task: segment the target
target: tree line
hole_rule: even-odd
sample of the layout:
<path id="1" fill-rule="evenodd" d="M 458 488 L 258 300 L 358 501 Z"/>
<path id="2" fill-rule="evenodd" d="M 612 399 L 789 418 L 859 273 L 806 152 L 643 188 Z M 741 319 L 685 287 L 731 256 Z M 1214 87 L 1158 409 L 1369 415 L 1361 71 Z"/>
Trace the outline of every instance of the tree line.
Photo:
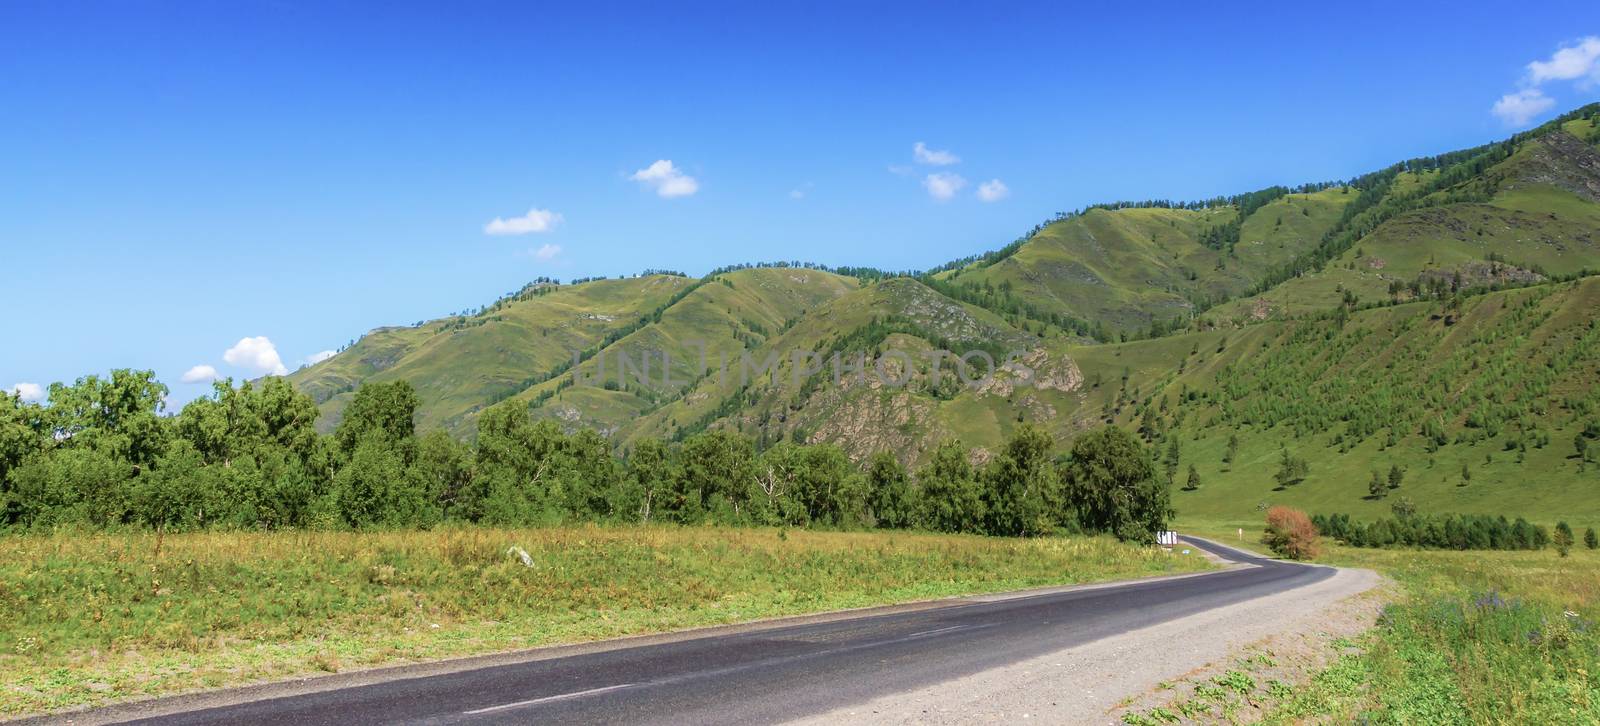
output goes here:
<path id="1" fill-rule="evenodd" d="M 589 428 L 570 432 L 513 401 L 495 405 L 479 414 L 476 441 L 466 444 L 441 431 L 416 432 L 417 394 L 408 382 L 368 383 L 358 388 L 331 435 L 317 432 L 318 409 L 311 398 L 280 377 L 235 385 L 225 380 L 174 415 L 163 415 L 167 389 L 148 371 L 116 370 L 108 377 L 91 376 L 51 386 L 47 406 L 0 394 L 0 529 L 150 527 L 164 530 L 427 527 L 450 521 L 512 526 L 591 521 L 851 528 L 909 528 L 1006 536 L 1035 536 L 1066 532 L 1107 533 L 1128 541 L 1149 542 L 1173 515 L 1166 483 L 1158 481 L 1145 445 L 1134 435 L 1110 426 L 1079 435 L 1065 452 L 1039 427 L 1022 426 L 981 464 L 963 444 L 946 441 L 914 472 L 885 452 L 857 465 L 836 445 L 781 442 L 764 449 L 738 432 L 708 429 L 674 444 L 648 438 L 616 452 L 612 442 Z"/>
<path id="2" fill-rule="evenodd" d="M 1319 532 L 1351 546 L 1376 548 L 1402 546 L 1435 549 L 1478 550 L 1539 550 L 1551 544 L 1551 535 L 1544 527 L 1530 523 L 1520 517 L 1512 522 L 1503 516 L 1477 515 L 1423 515 L 1400 510 L 1395 516 L 1364 523 L 1353 520 L 1346 514 L 1316 515 L 1311 519 Z"/>

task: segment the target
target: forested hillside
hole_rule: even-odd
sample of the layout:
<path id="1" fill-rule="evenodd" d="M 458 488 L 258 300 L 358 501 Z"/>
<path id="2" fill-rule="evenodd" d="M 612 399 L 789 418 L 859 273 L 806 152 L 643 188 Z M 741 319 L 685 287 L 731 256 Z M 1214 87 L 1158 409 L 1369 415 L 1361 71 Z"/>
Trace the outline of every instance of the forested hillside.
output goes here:
<path id="1" fill-rule="evenodd" d="M 1600 277 L 1578 281 L 1324 315 L 1316 318 L 1109 346 L 1112 360 L 1138 361 L 1128 384 L 1079 414 L 1138 429 L 1160 449 L 1180 512 L 1199 517 L 1238 517 L 1265 504 L 1289 503 L 1313 511 L 1380 515 L 1403 500 L 1428 512 L 1505 514 L 1600 521 L 1600 385 Z M 1107 358 L 1102 352 L 1096 362 L 1079 357 L 1086 371 Z"/>
<path id="2" fill-rule="evenodd" d="M 992 444 L 1017 418 L 1053 419 L 1067 403 L 1049 389 L 1020 397 L 941 391 L 782 390 L 781 381 L 731 385 L 714 370 L 752 354 L 759 361 L 803 350 L 827 354 L 871 338 L 870 346 L 936 347 L 938 340 L 1042 352 L 1090 341 L 1106 342 L 1235 327 L 1363 304 L 1435 298 L 1457 292 L 1545 282 L 1600 268 L 1600 150 L 1594 105 L 1503 142 L 1404 162 L 1351 180 L 1272 188 L 1201 202 L 1146 201 L 1096 205 L 1041 225 L 1006 248 L 920 273 L 815 269 L 796 264 L 728 268 L 698 280 L 663 274 L 569 284 L 539 283 L 473 313 L 370 333 L 330 360 L 291 374 L 291 381 L 316 399 L 330 431 L 357 382 L 410 380 L 422 401 L 420 424 L 471 437 L 479 411 L 510 398 L 569 428 L 592 427 L 623 442 L 641 434 L 678 438 L 718 421 L 733 422 L 759 440 L 836 440 L 859 456 L 890 447 L 914 461 L 940 438 L 952 435 Z M 986 334 L 957 339 L 928 327 L 936 310 L 961 310 L 984 321 Z M 651 376 L 619 375 L 621 365 L 651 363 Z M 569 371 L 576 354 L 582 378 Z"/>
<path id="3" fill-rule="evenodd" d="M 328 498 L 348 470 L 421 477 L 440 516 L 451 507 L 516 513 L 507 521 L 639 511 L 641 504 L 593 482 L 619 482 L 611 455 L 676 457 L 711 436 L 733 435 L 751 462 L 771 451 L 824 451 L 814 464 L 838 479 L 884 457 L 910 472 L 992 464 L 1009 443 L 1042 431 L 1064 452 L 1078 433 L 1106 423 L 1128 428 L 1157 453 L 1161 477 L 1184 512 L 1223 519 L 1282 501 L 1325 512 L 1382 513 L 1400 499 L 1436 512 L 1491 513 L 1512 501 L 1531 514 L 1562 512 L 1600 520 L 1595 477 L 1600 281 L 1600 104 L 1498 143 L 1407 161 L 1351 180 L 1272 188 L 1204 202 L 1116 202 L 1058 216 L 1003 248 L 921 273 L 822 268 L 795 263 L 732 266 L 695 279 L 674 272 L 560 283 L 541 279 L 482 308 L 408 326 L 374 329 L 330 359 L 244 391 L 225 388 L 142 434 L 123 421 L 82 424 L 111 386 L 130 421 L 146 422 L 157 384 L 130 371 L 61 388 L 44 410 L 9 401 L 9 490 L 15 519 L 21 490 L 74 491 L 76 471 L 114 472 L 125 461 L 131 482 L 179 469 L 238 477 L 234 447 L 255 448 L 263 436 L 287 452 L 245 459 L 272 486 L 316 490 L 320 510 L 303 501 L 296 517 L 328 517 Z M 509 430 L 535 437 L 547 451 L 576 451 L 567 479 L 545 482 L 537 504 L 494 498 L 496 448 Z M 363 390 L 398 392 L 402 381 L 419 438 L 396 450 L 411 428 L 394 421 L 387 454 L 367 452 L 348 422 Z M 28 469 L 30 450 L 77 451 L 81 443 L 109 459 L 77 453 Z M 238 445 L 239 410 L 275 410 Z M 509 471 L 538 479 L 542 454 L 523 452 Z M 870 485 L 848 507 L 852 519 L 873 511 Z M 468 480 L 485 487 L 465 506 L 454 492 Z M 439 471 L 401 475 L 440 456 Z M 343 511 L 335 518 L 358 523 L 370 515 Z M 835 517 L 812 507 L 806 519 Z"/>

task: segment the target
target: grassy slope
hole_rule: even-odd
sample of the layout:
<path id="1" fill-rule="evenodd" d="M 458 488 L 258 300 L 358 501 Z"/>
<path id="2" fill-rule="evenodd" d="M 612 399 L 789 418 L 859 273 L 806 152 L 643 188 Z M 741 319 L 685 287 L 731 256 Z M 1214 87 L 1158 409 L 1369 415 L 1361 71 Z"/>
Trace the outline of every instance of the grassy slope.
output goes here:
<path id="1" fill-rule="evenodd" d="M 1287 195 L 1262 207 L 1242 223 L 1240 241 L 1231 255 L 1199 243 L 1204 230 L 1233 221 L 1237 213 L 1232 207 L 1193 210 L 1152 208 L 1148 209 L 1092 210 L 1082 215 L 1047 226 L 1012 255 L 987 267 L 973 267 L 944 278 L 962 284 L 1012 285 L 1015 295 L 1050 311 L 1107 324 L 1112 330 L 1143 330 L 1154 319 L 1168 320 L 1189 314 L 1196 299 L 1217 299 L 1238 296 L 1252 287 L 1264 273 L 1315 246 L 1353 196 L 1337 188 L 1315 193 Z"/>
<path id="2" fill-rule="evenodd" d="M 1349 512 L 1363 519 L 1387 514 L 1393 496 L 1408 495 L 1425 511 L 1523 515 L 1548 525 L 1563 517 L 1600 527 L 1600 467 L 1581 468 L 1571 456 L 1573 435 L 1600 407 L 1600 350 L 1594 312 L 1600 308 L 1600 279 L 1470 297 L 1455 324 L 1446 324 L 1441 303 L 1415 303 L 1357 313 L 1342 330 L 1333 321 L 1256 325 L 1241 331 L 1204 333 L 1097 348 L 1077 361 L 1091 379 L 1105 371 L 1108 389 L 1117 386 L 1111 366 L 1132 365 L 1129 400 L 1169 401 L 1163 421 L 1178 424 L 1184 468 L 1195 463 L 1204 483 L 1199 492 L 1173 492 L 1181 518 L 1218 522 L 1254 522 L 1262 505 L 1284 503 L 1316 512 Z M 1279 491 L 1273 479 L 1283 447 L 1309 462 L 1307 481 Z M 1365 499 L 1372 470 L 1386 472 L 1392 464 L 1406 468 L 1405 485 L 1384 500 Z M 1451 442 L 1431 453 L 1418 430 L 1429 417 L 1441 421 Z M 1530 445 L 1522 452 L 1505 448 L 1525 430 L 1548 434 L 1548 446 Z M 1382 426 L 1362 438 L 1351 434 L 1348 417 L 1377 420 Z M 1221 462 L 1229 434 L 1240 438 L 1240 454 L 1230 466 Z M 1113 416 L 1120 424 L 1135 425 L 1141 418 L 1135 402 Z M 1223 381 L 1239 387 L 1236 396 L 1220 396 Z M 1180 407 L 1176 403 L 1183 392 L 1193 392 L 1198 400 Z M 1089 400 L 1081 417 L 1104 413 Z M 1468 426 L 1473 416 L 1482 416 L 1489 425 Z M 1461 486 L 1463 465 L 1471 471 L 1470 483 Z M 1395 429 L 1396 443 L 1388 446 L 1388 428 Z M 1097 399 L 1116 401 L 1109 391 Z"/>
<path id="3" fill-rule="evenodd" d="M 823 271 L 788 268 L 771 268 L 731 271 L 698 288 L 662 312 L 659 319 L 611 344 L 579 368 L 585 380 L 597 383 L 563 389 L 557 380 L 529 388 L 515 398 L 536 406 L 536 415 L 555 417 L 569 424 L 590 426 L 605 432 L 615 432 L 651 411 L 671 404 L 703 375 L 702 360 L 714 369 L 722 359 L 737 361 L 743 351 L 755 349 L 799 320 L 809 311 L 856 290 L 859 281 Z M 625 376 L 618 368 L 623 356 L 635 367 L 648 355 L 653 365 L 644 383 L 631 367 Z M 672 373 L 670 380 L 662 375 L 663 354 L 671 361 Z M 617 391 L 598 384 L 605 382 L 617 384 Z"/>
<path id="4" fill-rule="evenodd" d="M 594 345 L 609 332 L 630 325 L 693 282 L 681 277 L 657 275 L 557 287 L 548 293 L 515 300 L 479 316 L 433 320 L 415 328 L 386 328 L 367 336 L 332 359 L 293 373 L 289 380 L 318 399 L 325 414 L 318 424 L 331 429 L 356 382 L 407 379 L 416 387 L 422 403 L 418 424 L 423 428 L 455 427 L 471 412 L 523 389 L 530 377 L 541 376 L 571 357 L 571 351 Z"/>
<path id="5" fill-rule="evenodd" d="M 905 533 L 841 533 L 703 528 L 590 528 L 484 529 L 380 533 L 203 533 L 162 537 L 152 533 L 16 536 L 0 540 L 0 677 L 0 716 L 292 676 L 936 597 L 1206 569 L 1205 561 L 1099 539 L 1018 540 Z M 524 547 L 534 564 L 526 568 L 507 549 Z"/>
<path id="6" fill-rule="evenodd" d="M 1496 189 L 1488 203 L 1451 203 L 1417 209 L 1387 221 L 1322 270 L 1290 280 L 1256 298 L 1243 299 L 1219 306 L 1206 316 L 1215 320 L 1244 320 L 1268 310 L 1273 316 L 1296 315 L 1328 309 L 1338 304 L 1347 289 L 1365 303 L 1388 299 L 1391 281 L 1412 282 L 1425 273 L 1450 275 L 1495 254 L 1512 265 L 1560 274 L 1600 268 L 1600 154 L 1569 133 L 1553 133 L 1528 143 L 1475 183 L 1491 182 Z M 1405 174 L 1395 185 L 1390 196 L 1402 196 L 1424 190 L 1427 175 Z"/>
<path id="7" fill-rule="evenodd" d="M 858 457 L 877 450 L 893 450 L 912 462 L 944 436 L 959 436 L 977 446 L 997 443 L 1017 420 L 1012 400 L 996 391 L 962 392 L 953 386 L 942 395 L 929 390 L 932 375 L 925 352 L 941 344 L 961 352 L 983 346 L 1022 351 L 1048 345 L 1035 336 L 1012 327 L 1003 318 L 980 308 L 953 301 L 910 279 L 893 279 L 871 285 L 814 310 L 788 330 L 751 352 L 750 359 L 758 365 L 772 359 L 779 362 L 779 374 L 753 378 L 748 386 L 741 386 L 740 361 L 731 362 L 726 379 L 713 374 L 698 384 L 681 402 L 652 413 L 626 430 L 627 435 L 673 437 L 715 425 L 732 426 L 764 440 L 798 439 L 814 442 L 836 442 Z M 875 321 L 894 321 L 911 326 L 882 340 L 867 342 L 876 350 L 905 351 L 916 369 L 911 383 L 902 387 L 880 385 L 873 372 L 862 378 L 846 374 L 844 385 L 833 385 L 830 353 L 840 341 Z M 817 352 L 822 379 L 808 385 L 809 376 L 794 377 L 795 352 Z M 947 367 L 944 379 L 955 381 L 956 373 Z M 852 339 L 849 350 L 860 350 L 861 341 Z"/>

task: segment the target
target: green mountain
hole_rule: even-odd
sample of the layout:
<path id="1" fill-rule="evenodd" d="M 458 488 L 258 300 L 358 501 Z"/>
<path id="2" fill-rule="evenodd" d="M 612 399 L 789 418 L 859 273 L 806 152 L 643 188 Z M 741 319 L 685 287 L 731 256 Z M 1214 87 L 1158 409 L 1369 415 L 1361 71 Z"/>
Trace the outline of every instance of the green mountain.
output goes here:
<path id="1" fill-rule="evenodd" d="M 923 462 L 940 440 L 960 438 L 981 458 L 1023 421 L 1041 424 L 1062 439 L 1104 421 L 1137 428 L 1163 452 L 1178 440 L 1181 486 L 1192 462 L 1203 485 L 1177 495 L 1181 511 L 1217 518 L 1246 515 L 1262 502 L 1291 502 L 1317 509 L 1377 513 L 1389 502 L 1367 492 L 1373 469 L 1402 468 L 1407 480 L 1397 491 L 1439 511 L 1493 512 L 1510 497 L 1540 511 L 1574 507 L 1600 521 L 1600 499 L 1574 497 L 1575 487 L 1594 486 L 1594 465 L 1567 458 L 1598 410 L 1596 322 L 1600 299 L 1600 207 L 1600 104 L 1501 142 L 1402 163 L 1349 181 L 1270 189 L 1199 203 L 1144 202 L 1103 205 L 1061 216 L 1001 250 L 916 275 L 774 266 L 727 269 L 698 280 L 664 273 L 572 284 L 536 283 L 475 313 L 371 332 L 332 358 L 289 376 L 317 401 L 329 430 L 359 383 L 409 379 L 421 399 L 420 425 L 471 438 L 483 409 L 506 401 L 571 429 L 594 428 L 624 451 L 645 438 L 676 440 L 709 428 L 739 429 L 765 445 L 781 440 L 837 443 L 854 458 L 888 450 L 909 463 Z M 1278 489 L 1273 477 L 1285 454 L 1308 467 L 1304 481 Z M 934 357 L 940 351 L 975 352 L 968 367 Z M 1230 438 L 1238 440 L 1236 455 L 1221 463 Z M 865 373 L 852 370 L 857 354 L 868 356 Z"/>

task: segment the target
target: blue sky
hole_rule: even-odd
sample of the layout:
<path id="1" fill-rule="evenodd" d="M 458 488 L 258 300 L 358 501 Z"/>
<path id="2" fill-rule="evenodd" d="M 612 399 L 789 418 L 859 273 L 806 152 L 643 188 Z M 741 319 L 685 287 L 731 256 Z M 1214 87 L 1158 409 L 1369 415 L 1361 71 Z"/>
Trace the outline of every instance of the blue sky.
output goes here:
<path id="1" fill-rule="evenodd" d="M 1508 10 L 1462 3 L 1313 6 L 1287 2 L 1207 9 L 1149 4 L 855 3 L 612 4 L 247 2 L 0 3 L 0 323 L 0 387 L 65 380 L 118 367 L 153 368 L 182 402 L 207 390 L 179 379 L 195 365 L 240 378 L 298 364 L 382 324 L 404 324 L 483 304 L 541 274 L 565 279 L 668 267 L 696 274 L 729 262 L 780 259 L 915 269 L 1000 246 L 1053 213 L 1116 198 L 1193 198 L 1354 175 L 1406 158 L 1482 143 L 1599 97 L 1600 3 L 1576 2 Z"/>

